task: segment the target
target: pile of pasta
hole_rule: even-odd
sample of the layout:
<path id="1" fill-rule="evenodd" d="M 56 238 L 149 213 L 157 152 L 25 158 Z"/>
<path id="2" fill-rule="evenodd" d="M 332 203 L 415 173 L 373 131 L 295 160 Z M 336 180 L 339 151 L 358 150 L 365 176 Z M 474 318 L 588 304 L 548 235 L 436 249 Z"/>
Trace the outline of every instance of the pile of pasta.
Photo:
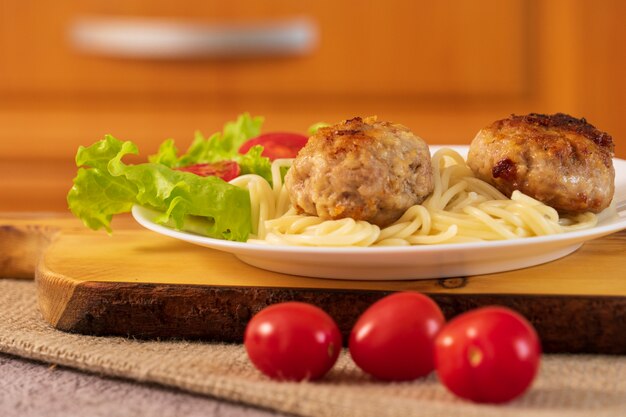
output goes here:
<path id="1" fill-rule="evenodd" d="M 253 232 L 248 242 L 285 245 L 342 247 L 343 246 L 400 246 L 502 240 L 554 234 L 592 227 L 598 222 L 593 212 L 570 217 L 560 217 L 556 210 L 518 191 L 508 198 L 491 185 L 475 177 L 462 156 L 452 149 L 442 148 L 431 157 L 434 174 L 434 191 L 422 204 L 412 206 L 393 224 L 383 228 L 365 221 L 357 221 L 353 219 L 325 220 L 315 216 L 297 214 L 291 205 L 287 191 L 282 180 L 281 170 L 291 165 L 292 159 L 281 159 L 273 161 L 272 170 L 273 186 L 260 176 L 246 175 L 233 179 L 230 183 L 248 189 L 251 197 Z"/>

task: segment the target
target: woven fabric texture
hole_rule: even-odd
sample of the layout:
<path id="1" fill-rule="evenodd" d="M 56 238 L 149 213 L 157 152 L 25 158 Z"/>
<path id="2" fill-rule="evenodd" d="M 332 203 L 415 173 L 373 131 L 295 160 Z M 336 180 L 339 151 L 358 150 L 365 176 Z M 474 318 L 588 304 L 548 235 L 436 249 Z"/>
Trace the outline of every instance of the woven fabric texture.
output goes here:
<path id="1" fill-rule="evenodd" d="M 384 383 L 373 380 L 356 368 L 345 351 L 336 366 L 321 382 L 282 383 L 269 380 L 255 370 L 249 362 L 242 345 L 233 345 L 178 341 L 143 341 L 114 337 L 97 337 L 63 333 L 52 328 L 42 320 L 36 305 L 36 289 L 33 281 L 0 279 L 0 351 L 6 353 L 101 374 L 160 384 L 202 394 L 303 416 L 351 417 L 420 416 L 474 416 L 478 417 L 503 416 L 626 416 L 626 357 L 602 356 L 544 355 L 540 373 L 530 390 L 522 397 L 504 406 L 473 404 L 457 399 L 446 391 L 433 375 L 421 380 L 405 383 Z"/>

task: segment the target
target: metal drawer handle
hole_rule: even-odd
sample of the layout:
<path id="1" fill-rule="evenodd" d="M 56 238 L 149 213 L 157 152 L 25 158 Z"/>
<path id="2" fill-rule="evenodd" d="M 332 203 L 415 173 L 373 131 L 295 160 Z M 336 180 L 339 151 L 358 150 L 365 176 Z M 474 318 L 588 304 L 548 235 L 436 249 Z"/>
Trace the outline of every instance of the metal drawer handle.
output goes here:
<path id="1" fill-rule="evenodd" d="M 249 57 L 273 55 L 301 55 L 311 52 L 317 43 L 318 33 L 316 24 L 309 19 L 301 18 L 271 22 L 261 22 L 253 24 L 202 24 L 171 20 L 116 18 L 93 18 L 85 17 L 75 20 L 71 25 L 69 34 L 72 45 L 81 52 L 106 56 L 147 59 L 171 59 L 225 57 Z"/>

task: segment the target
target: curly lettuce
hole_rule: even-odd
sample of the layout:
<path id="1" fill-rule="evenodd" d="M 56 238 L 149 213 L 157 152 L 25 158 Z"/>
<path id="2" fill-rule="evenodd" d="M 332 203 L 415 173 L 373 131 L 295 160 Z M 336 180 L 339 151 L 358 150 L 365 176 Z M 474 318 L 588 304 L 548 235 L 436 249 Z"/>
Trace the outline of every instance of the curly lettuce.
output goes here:
<path id="1" fill-rule="evenodd" d="M 271 179 L 270 161 L 261 156 L 262 146 L 253 147 L 246 155 L 240 155 L 237 151 L 243 142 L 259 134 L 262 120 L 245 114 L 241 116 L 234 122 L 227 123 L 222 132 L 217 133 L 206 139 L 199 133 L 186 153 L 179 156 L 173 140 L 164 141 L 156 155 L 152 155 L 148 163 L 128 165 L 121 161 L 125 155 L 138 153 L 137 146 L 130 141 L 122 142 L 109 134 L 102 140 L 88 147 L 80 147 L 76 156 L 76 164 L 79 168 L 72 187 L 67 196 L 68 208 L 89 228 L 111 231 L 110 224 L 114 215 L 129 212 L 133 205 L 137 204 L 155 209 L 164 214 L 157 220 L 161 223 L 173 222 L 178 229 L 184 229 L 186 220 L 194 219 L 194 224 L 201 224 L 205 235 L 216 238 L 240 241 L 246 241 L 252 227 L 250 200 L 248 191 L 232 185 L 216 177 L 202 177 L 172 168 L 199 163 L 235 160 L 240 164 L 242 173 L 254 173 Z"/>
<path id="2" fill-rule="evenodd" d="M 173 139 L 169 139 L 162 143 L 157 153 L 149 156 L 149 161 L 174 168 L 202 163 L 212 163 L 231 159 L 239 164 L 242 174 L 256 174 L 261 176 L 271 183 L 271 162 L 268 158 L 261 156 L 263 146 L 254 146 L 245 154 L 239 154 L 238 150 L 245 141 L 260 135 L 263 117 L 251 117 L 248 113 L 238 116 L 236 121 L 226 123 L 222 132 L 217 132 L 206 139 L 201 132 L 196 131 L 194 140 L 185 153 L 179 156 L 177 148 Z"/>

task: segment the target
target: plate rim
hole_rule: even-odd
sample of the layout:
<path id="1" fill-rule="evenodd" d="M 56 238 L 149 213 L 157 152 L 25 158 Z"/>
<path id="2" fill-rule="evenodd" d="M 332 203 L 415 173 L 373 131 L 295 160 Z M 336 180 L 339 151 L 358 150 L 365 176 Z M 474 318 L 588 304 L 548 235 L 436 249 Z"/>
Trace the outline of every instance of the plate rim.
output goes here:
<path id="1" fill-rule="evenodd" d="M 189 242 L 201 244 L 205 242 L 211 244 L 211 247 L 218 247 L 238 249 L 251 249 L 274 252 L 278 250 L 286 252 L 329 254 L 340 252 L 344 254 L 351 253 L 390 253 L 405 252 L 410 253 L 429 252 L 435 249 L 438 251 L 449 250 L 484 249 L 524 246 L 534 244 L 547 244 L 555 242 L 563 242 L 584 241 L 626 229 L 626 217 L 607 225 L 596 226 L 592 228 L 552 235 L 527 237 L 517 239 L 477 242 L 455 243 L 428 245 L 366 247 L 327 247 L 261 244 L 223 240 L 174 229 L 152 222 L 143 214 L 141 210 L 157 212 L 148 208 L 136 205 L 132 209 L 133 216 L 140 225 L 154 232 Z"/>

